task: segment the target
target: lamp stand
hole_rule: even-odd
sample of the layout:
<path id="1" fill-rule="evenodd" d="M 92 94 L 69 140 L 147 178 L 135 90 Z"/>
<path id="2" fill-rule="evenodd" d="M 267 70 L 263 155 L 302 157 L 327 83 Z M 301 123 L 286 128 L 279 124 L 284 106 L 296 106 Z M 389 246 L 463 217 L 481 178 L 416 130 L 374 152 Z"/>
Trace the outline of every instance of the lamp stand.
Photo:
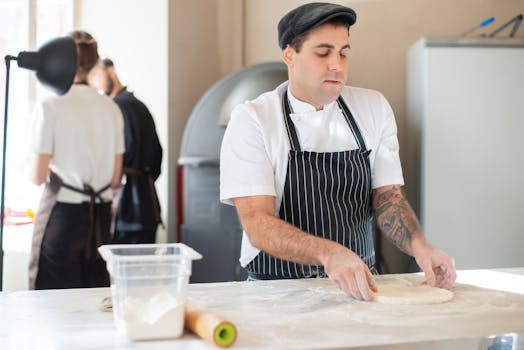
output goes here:
<path id="1" fill-rule="evenodd" d="M 3 128 L 2 164 L 1 175 L 2 181 L 1 181 L 0 204 L 0 291 L 4 290 L 3 289 L 3 255 L 4 257 L 3 248 L 3 234 L 5 214 L 4 210 L 5 198 L 5 185 L 6 151 L 7 133 L 8 111 L 9 82 L 10 72 L 10 60 L 16 60 L 16 57 L 9 55 L 5 55 L 6 75 L 5 102 Z"/>

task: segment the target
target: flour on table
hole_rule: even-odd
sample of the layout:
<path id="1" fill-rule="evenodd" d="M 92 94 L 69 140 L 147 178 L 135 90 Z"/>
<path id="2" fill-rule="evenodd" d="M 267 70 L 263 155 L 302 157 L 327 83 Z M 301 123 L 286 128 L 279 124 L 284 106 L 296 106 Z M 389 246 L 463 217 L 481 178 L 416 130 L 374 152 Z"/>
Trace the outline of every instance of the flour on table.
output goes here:
<path id="1" fill-rule="evenodd" d="M 407 304 L 411 305 L 424 304 L 435 304 L 447 302 L 453 298 L 454 293 L 448 290 L 429 286 L 427 285 L 416 285 L 394 284 L 383 284 L 378 286 L 379 291 L 375 295 L 374 301 L 379 303 L 394 304 Z"/>

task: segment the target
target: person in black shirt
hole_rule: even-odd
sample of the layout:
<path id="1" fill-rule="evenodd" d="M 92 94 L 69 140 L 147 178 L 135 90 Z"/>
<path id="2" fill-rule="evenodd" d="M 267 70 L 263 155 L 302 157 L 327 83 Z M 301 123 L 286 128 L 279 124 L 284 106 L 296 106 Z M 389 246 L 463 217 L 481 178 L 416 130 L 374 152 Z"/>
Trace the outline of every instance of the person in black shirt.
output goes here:
<path id="1" fill-rule="evenodd" d="M 90 84 L 114 99 L 114 101 L 121 109 L 124 119 L 125 143 L 123 184 L 119 194 L 115 199 L 114 205 L 115 209 L 114 232 L 113 243 L 154 243 L 156 239 L 156 233 L 158 225 L 163 225 L 160 216 L 160 207 L 155 188 L 154 183 L 161 173 L 162 149 L 156 131 L 154 120 L 146 105 L 139 100 L 120 82 L 111 59 L 106 58 L 101 60 L 89 79 Z"/>

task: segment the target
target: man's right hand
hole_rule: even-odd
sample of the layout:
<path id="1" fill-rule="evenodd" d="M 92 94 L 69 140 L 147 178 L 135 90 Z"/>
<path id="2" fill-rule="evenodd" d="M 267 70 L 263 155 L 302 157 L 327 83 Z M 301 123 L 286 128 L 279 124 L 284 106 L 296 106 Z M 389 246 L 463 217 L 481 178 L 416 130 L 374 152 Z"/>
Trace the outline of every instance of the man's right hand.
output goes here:
<path id="1" fill-rule="evenodd" d="M 236 207 L 240 221 L 248 237 L 251 244 L 255 247 L 281 259 L 292 261 L 303 264 L 321 264 L 328 275 L 347 295 L 358 300 L 373 300 L 373 293 L 378 291 L 374 278 L 366 265 L 355 253 L 336 242 L 321 238 L 302 231 L 298 228 L 274 216 L 274 196 L 261 196 L 255 196 L 232 198 L 232 201 Z"/>
<path id="2" fill-rule="evenodd" d="M 347 295 L 358 300 L 373 300 L 373 292 L 379 292 L 375 280 L 368 267 L 354 252 L 342 246 L 338 246 L 325 259 L 324 268 L 330 279 L 336 283 Z"/>

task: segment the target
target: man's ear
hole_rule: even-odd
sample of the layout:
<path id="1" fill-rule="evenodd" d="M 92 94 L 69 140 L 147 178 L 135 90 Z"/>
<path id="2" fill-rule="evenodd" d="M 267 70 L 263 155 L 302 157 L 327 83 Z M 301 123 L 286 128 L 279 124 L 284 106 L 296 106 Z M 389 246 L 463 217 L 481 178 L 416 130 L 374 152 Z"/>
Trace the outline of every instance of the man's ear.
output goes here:
<path id="1" fill-rule="evenodd" d="M 116 75 L 116 74 L 114 66 L 111 66 L 106 68 L 106 71 L 108 75 L 112 80 Z"/>
<path id="2" fill-rule="evenodd" d="M 290 45 L 287 45 L 285 49 L 282 52 L 282 58 L 284 62 L 288 67 L 292 67 L 294 63 L 295 57 L 297 53 L 296 52 Z"/>

